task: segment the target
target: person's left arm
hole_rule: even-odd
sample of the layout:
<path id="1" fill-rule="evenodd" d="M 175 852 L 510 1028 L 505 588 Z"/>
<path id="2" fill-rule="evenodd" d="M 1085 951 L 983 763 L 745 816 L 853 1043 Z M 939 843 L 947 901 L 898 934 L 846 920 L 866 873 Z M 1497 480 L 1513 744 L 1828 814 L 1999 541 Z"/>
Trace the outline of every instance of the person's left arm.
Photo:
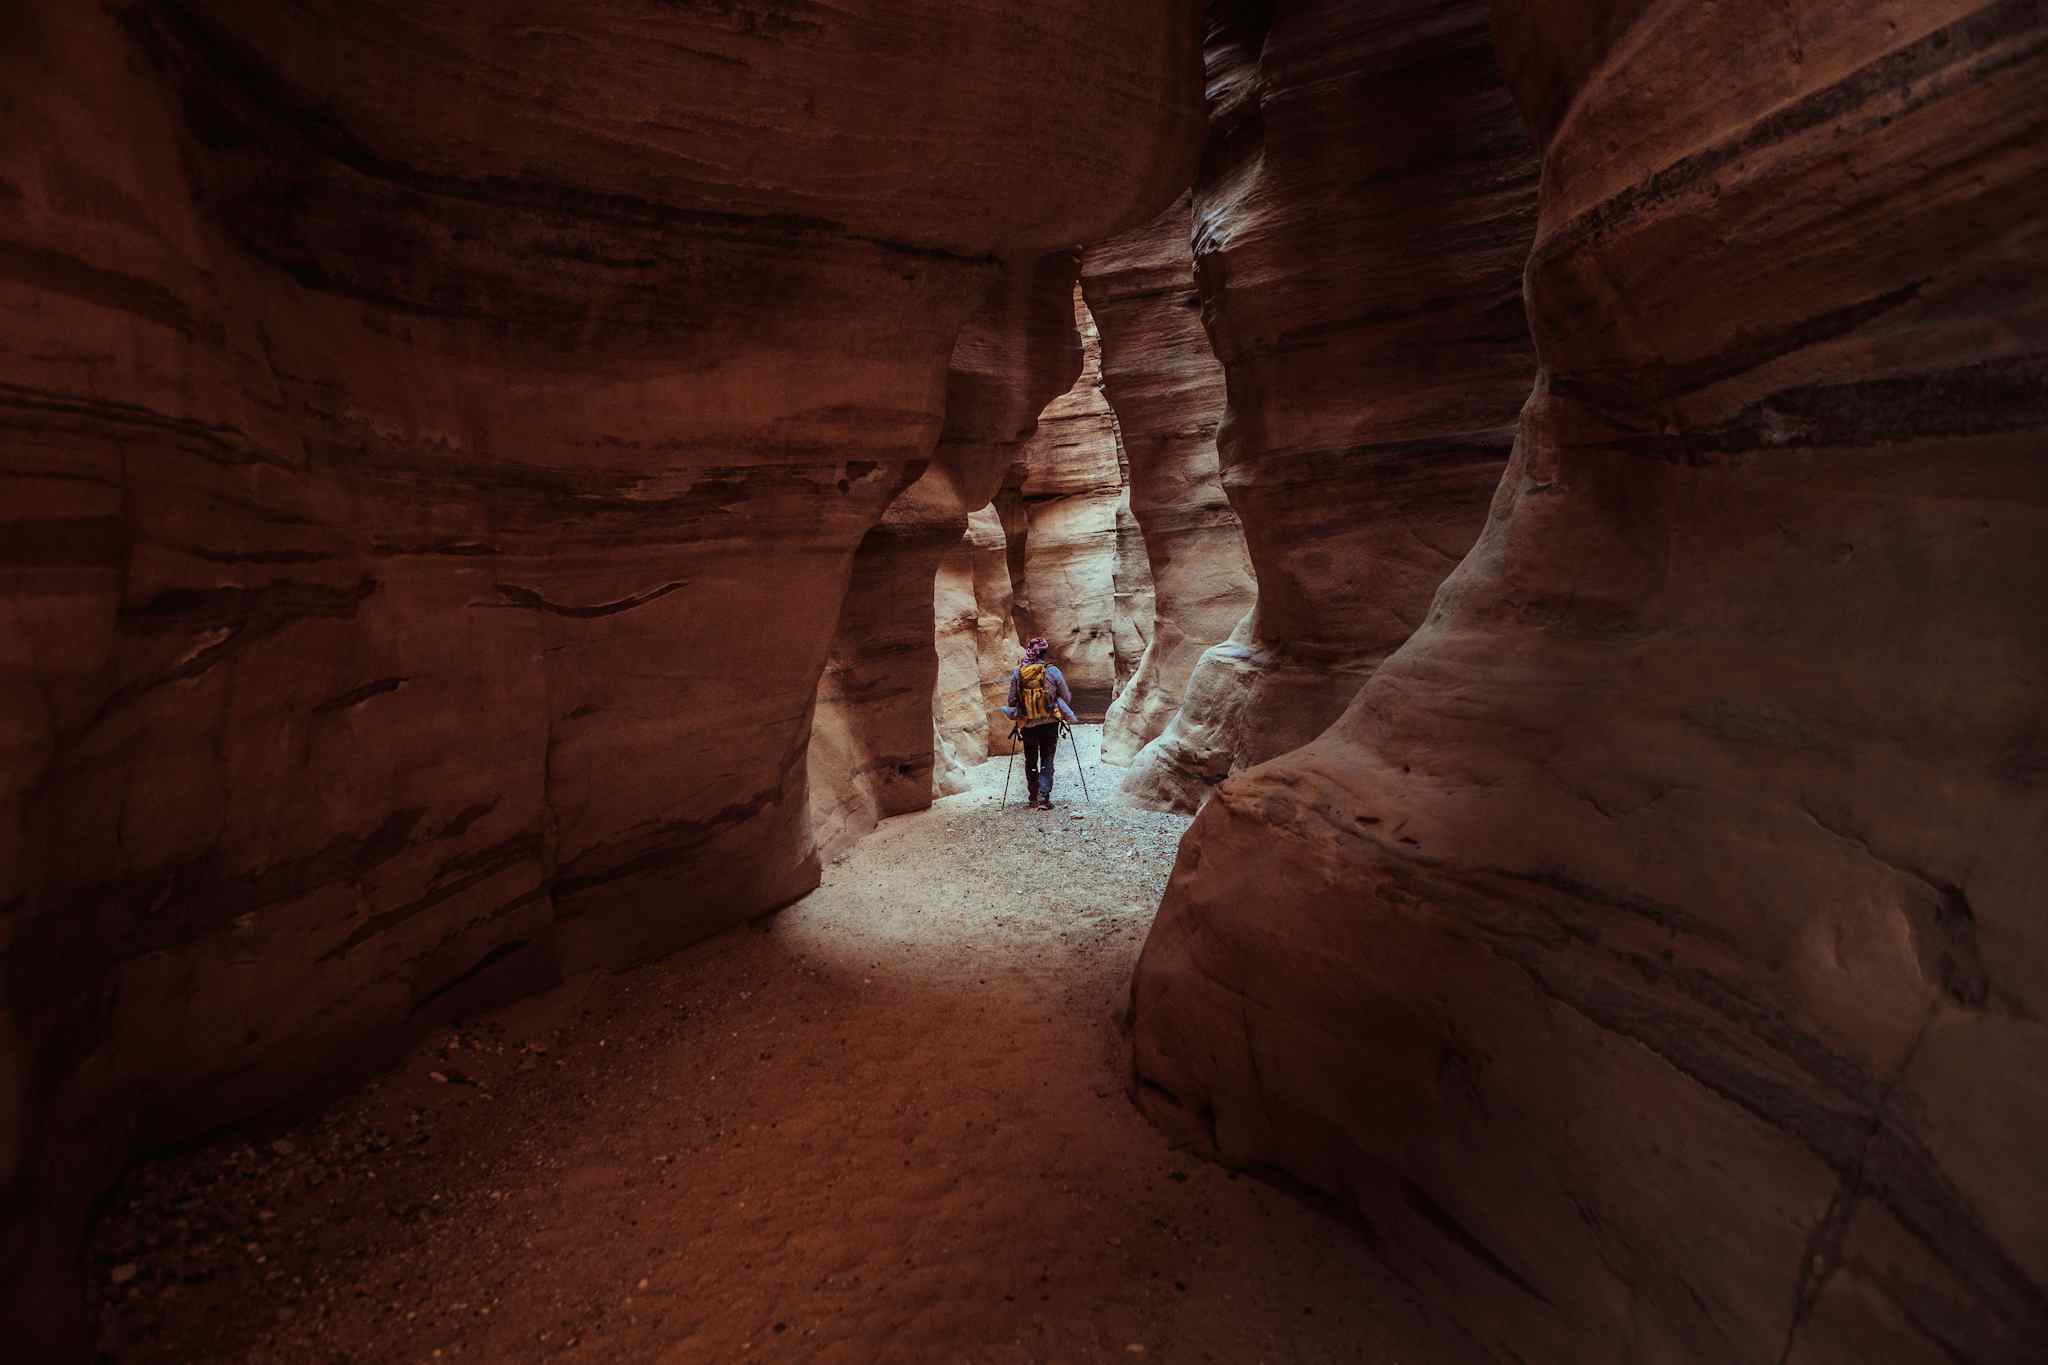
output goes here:
<path id="1" fill-rule="evenodd" d="M 1048 669 L 1054 679 L 1056 700 L 1058 707 L 1068 721 L 1078 723 L 1078 719 L 1071 705 L 1071 693 L 1063 673 L 1056 666 Z"/>

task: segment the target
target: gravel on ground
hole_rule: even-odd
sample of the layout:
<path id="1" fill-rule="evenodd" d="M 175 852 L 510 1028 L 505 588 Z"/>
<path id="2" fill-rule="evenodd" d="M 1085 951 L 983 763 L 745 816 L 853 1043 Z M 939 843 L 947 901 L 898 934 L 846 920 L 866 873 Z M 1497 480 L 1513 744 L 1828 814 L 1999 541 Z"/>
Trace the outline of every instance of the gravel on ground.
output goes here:
<path id="1" fill-rule="evenodd" d="M 1093 725 L 1077 731 L 1095 802 L 1082 801 L 1070 750 L 1063 750 L 1056 810 L 1021 805 L 1021 758 L 1002 806 L 1003 761 L 976 768 L 967 791 L 882 825 L 796 906 L 633 972 L 595 975 L 436 1034 L 397 1067 L 316 1112 L 246 1123 L 188 1150 L 138 1163 L 105 1201 L 88 1257 L 103 1360 L 147 1362 L 621 1361 L 1132 1361 L 1298 1362 L 1451 1359 L 1408 1352 L 1427 1330 L 1411 1293 L 1387 1276 L 1357 1230 L 1284 1192 L 1176 1151 L 1126 1096 L 1125 987 L 1187 820 L 1121 805 Z"/>

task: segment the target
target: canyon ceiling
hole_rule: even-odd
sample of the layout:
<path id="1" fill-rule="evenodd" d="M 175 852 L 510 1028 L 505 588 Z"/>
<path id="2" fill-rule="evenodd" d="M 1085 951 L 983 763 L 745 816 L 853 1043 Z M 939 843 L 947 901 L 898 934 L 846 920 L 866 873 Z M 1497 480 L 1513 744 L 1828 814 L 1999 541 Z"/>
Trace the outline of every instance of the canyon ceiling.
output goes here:
<path id="1" fill-rule="evenodd" d="M 985 727 L 1020 634 L 1049 633 L 1138 800 L 1199 811 L 1131 987 L 1132 1093 L 1161 1127 L 1211 1156 L 1330 1196 L 1421 1300 L 1497 1361 L 2034 1362 L 2048 1350 L 2048 343 L 2048 5 L 2039 0 L 1121 0 L 703 0 L 24 2 L 0 11 L 0 1275 L 10 1322 L 52 1356 L 83 1341 L 75 1273 L 91 1202 L 125 1160 L 377 1065 L 423 1026 L 586 972 L 636 963 L 791 903 L 834 855 L 1008 742 Z"/>

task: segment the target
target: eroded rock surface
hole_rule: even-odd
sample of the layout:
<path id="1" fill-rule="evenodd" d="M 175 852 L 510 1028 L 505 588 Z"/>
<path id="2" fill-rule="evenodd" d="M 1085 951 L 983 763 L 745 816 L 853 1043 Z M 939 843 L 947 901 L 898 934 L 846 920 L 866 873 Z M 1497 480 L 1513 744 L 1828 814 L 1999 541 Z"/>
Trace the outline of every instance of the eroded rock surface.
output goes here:
<path id="1" fill-rule="evenodd" d="M 994 502 L 1008 538 L 1016 632 L 1021 640 L 1043 634 L 1051 644 L 1052 657 L 1068 680 L 1078 715 L 1099 721 L 1115 696 L 1117 684 L 1115 616 L 1118 610 L 1119 542 L 1116 511 L 1125 491 L 1115 416 L 1103 393 L 1100 340 L 1078 288 L 1070 302 L 1083 348 L 1083 366 L 1075 384 L 1046 407 Z"/>
<path id="2" fill-rule="evenodd" d="M 1139 800 L 1192 809 L 1224 775 L 1307 742 L 1333 721 L 1373 669 L 1421 623 L 1434 591 L 1478 536 L 1535 366 L 1522 311 L 1520 275 L 1534 228 L 1536 157 L 1492 55 L 1485 2 L 1346 4 L 1212 3 L 1207 52 L 1211 129 L 1193 199 L 1193 244 L 1207 330 L 1227 374 L 1227 408 L 1217 436 L 1225 483 L 1257 574 L 1257 612 L 1200 660 L 1175 723 L 1135 764 L 1128 784 Z"/>
<path id="3" fill-rule="evenodd" d="M 2048 778 L 2041 697 L 2048 672 L 2048 468 L 2040 461 L 2047 377 L 2048 15 L 2035 3 L 1602 5 L 1560 20 L 1557 6 L 1506 0 L 1497 8 L 1504 64 L 1545 150 L 1541 224 L 1527 283 L 1543 369 L 1483 538 L 1445 586 L 1428 621 L 1315 744 L 1226 782 L 1192 828 L 1134 983 L 1136 1066 L 1147 1110 L 1235 1162 L 1286 1168 L 1359 1206 L 1389 1262 L 1497 1356 L 1569 1361 L 2022 1362 L 2048 1343 L 2048 953 L 2040 890 L 2048 881 Z"/>
<path id="4" fill-rule="evenodd" d="M 1111 618 L 1115 699 L 1109 711 L 1117 712 L 1153 638 L 1157 612 L 1156 592 L 1143 529 L 1132 508 L 1131 465 L 1119 428 L 1118 450 L 1122 487 L 1113 510 L 1116 544 L 1113 578 L 1114 599 Z M 1127 762 L 1127 756 L 1115 755 L 1105 760 L 1118 763 Z"/>
<path id="5" fill-rule="evenodd" d="M 992 724 L 984 710 L 979 637 L 983 618 L 975 584 L 975 545 L 965 530 L 941 555 L 935 579 L 933 609 L 938 674 L 929 710 L 933 736 L 933 787 L 936 795 L 954 794 L 962 790 L 962 774 L 989 755 Z"/>
<path id="6" fill-rule="evenodd" d="M 30 0 L 0 14 L 0 416 L 8 443 L 0 701 L 0 901 L 7 955 L 0 1035 L 0 1281 L 30 1354 L 74 1342 L 71 1245 L 86 1204 L 128 1150 L 183 1135 L 373 1057 L 437 1012 L 682 943 L 789 900 L 816 881 L 804 779 L 810 714 L 857 546 L 940 434 L 948 356 L 1000 254 L 1055 249 L 1146 221 L 1183 185 L 1196 123 L 1193 17 L 1180 5 L 1038 5 L 1027 33 L 989 4 L 663 6 L 462 0 L 442 5 L 142 1 L 117 7 Z"/>
<path id="7" fill-rule="evenodd" d="M 1013 612 L 1014 589 L 1009 576 L 1007 539 L 995 508 L 988 507 L 971 514 L 966 538 L 971 550 L 977 612 L 976 655 L 982 690 L 982 715 L 989 722 L 988 753 L 1005 756 L 1017 747 L 994 714 L 1007 703 L 1007 679 L 1021 652 L 1021 643 L 1015 636 Z"/>
<path id="8" fill-rule="evenodd" d="M 1203 651 L 1227 638 L 1254 601 L 1256 588 L 1240 527 L 1223 490 L 1216 450 L 1216 430 L 1225 402 L 1224 377 L 1203 329 L 1190 248 L 1190 202 L 1185 197 L 1150 225 L 1085 251 L 1083 289 L 1102 336 L 1104 388 L 1116 414 L 1128 471 L 1130 526 L 1119 523 L 1119 556 L 1143 555 L 1152 604 L 1145 646 L 1128 687 L 1121 690 L 1105 721 L 1104 761 L 1126 763 L 1163 731 L 1181 707 L 1187 681 Z"/>
<path id="9" fill-rule="evenodd" d="M 820 858 L 828 860 L 843 853 L 882 818 L 926 807 L 945 780 L 939 716 L 966 701 L 963 682 L 943 679 L 947 653 L 979 668 L 981 627 L 969 529 L 969 514 L 983 508 L 1024 458 L 1041 409 L 1070 389 L 1082 372 L 1082 347 L 1070 304 L 1080 263 L 1074 254 L 1063 252 L 1011 263 L 987 284 L 978 309 L 956 341 L 948 375 L 946 426 L 925 471 L 894 500 L 859 545 L 820 685 L 808 756 L 812 828 Z M 941 565 L 965 549 L 968 559 L 949 587 L 965 597 L 940 610 Z M 967 731 L 991 728 L 987 715 L 955 715 L 945 723 L 960 743 L 971 744 Z"/>

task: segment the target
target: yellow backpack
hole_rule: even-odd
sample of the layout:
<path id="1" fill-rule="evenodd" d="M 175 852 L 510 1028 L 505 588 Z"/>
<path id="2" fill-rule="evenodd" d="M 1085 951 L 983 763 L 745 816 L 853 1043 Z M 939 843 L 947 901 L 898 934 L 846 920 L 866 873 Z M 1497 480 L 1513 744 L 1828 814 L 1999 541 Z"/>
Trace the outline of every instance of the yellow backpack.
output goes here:
<path id="1" fill-rule="evenodd" d="M 1047 665 L 1043 663 L 1029 663 L 1020 668 L 1022 723 L 1027 726 L 1057 720 L 1053 708 L 1052 693 L 1047 674 Z"/>

